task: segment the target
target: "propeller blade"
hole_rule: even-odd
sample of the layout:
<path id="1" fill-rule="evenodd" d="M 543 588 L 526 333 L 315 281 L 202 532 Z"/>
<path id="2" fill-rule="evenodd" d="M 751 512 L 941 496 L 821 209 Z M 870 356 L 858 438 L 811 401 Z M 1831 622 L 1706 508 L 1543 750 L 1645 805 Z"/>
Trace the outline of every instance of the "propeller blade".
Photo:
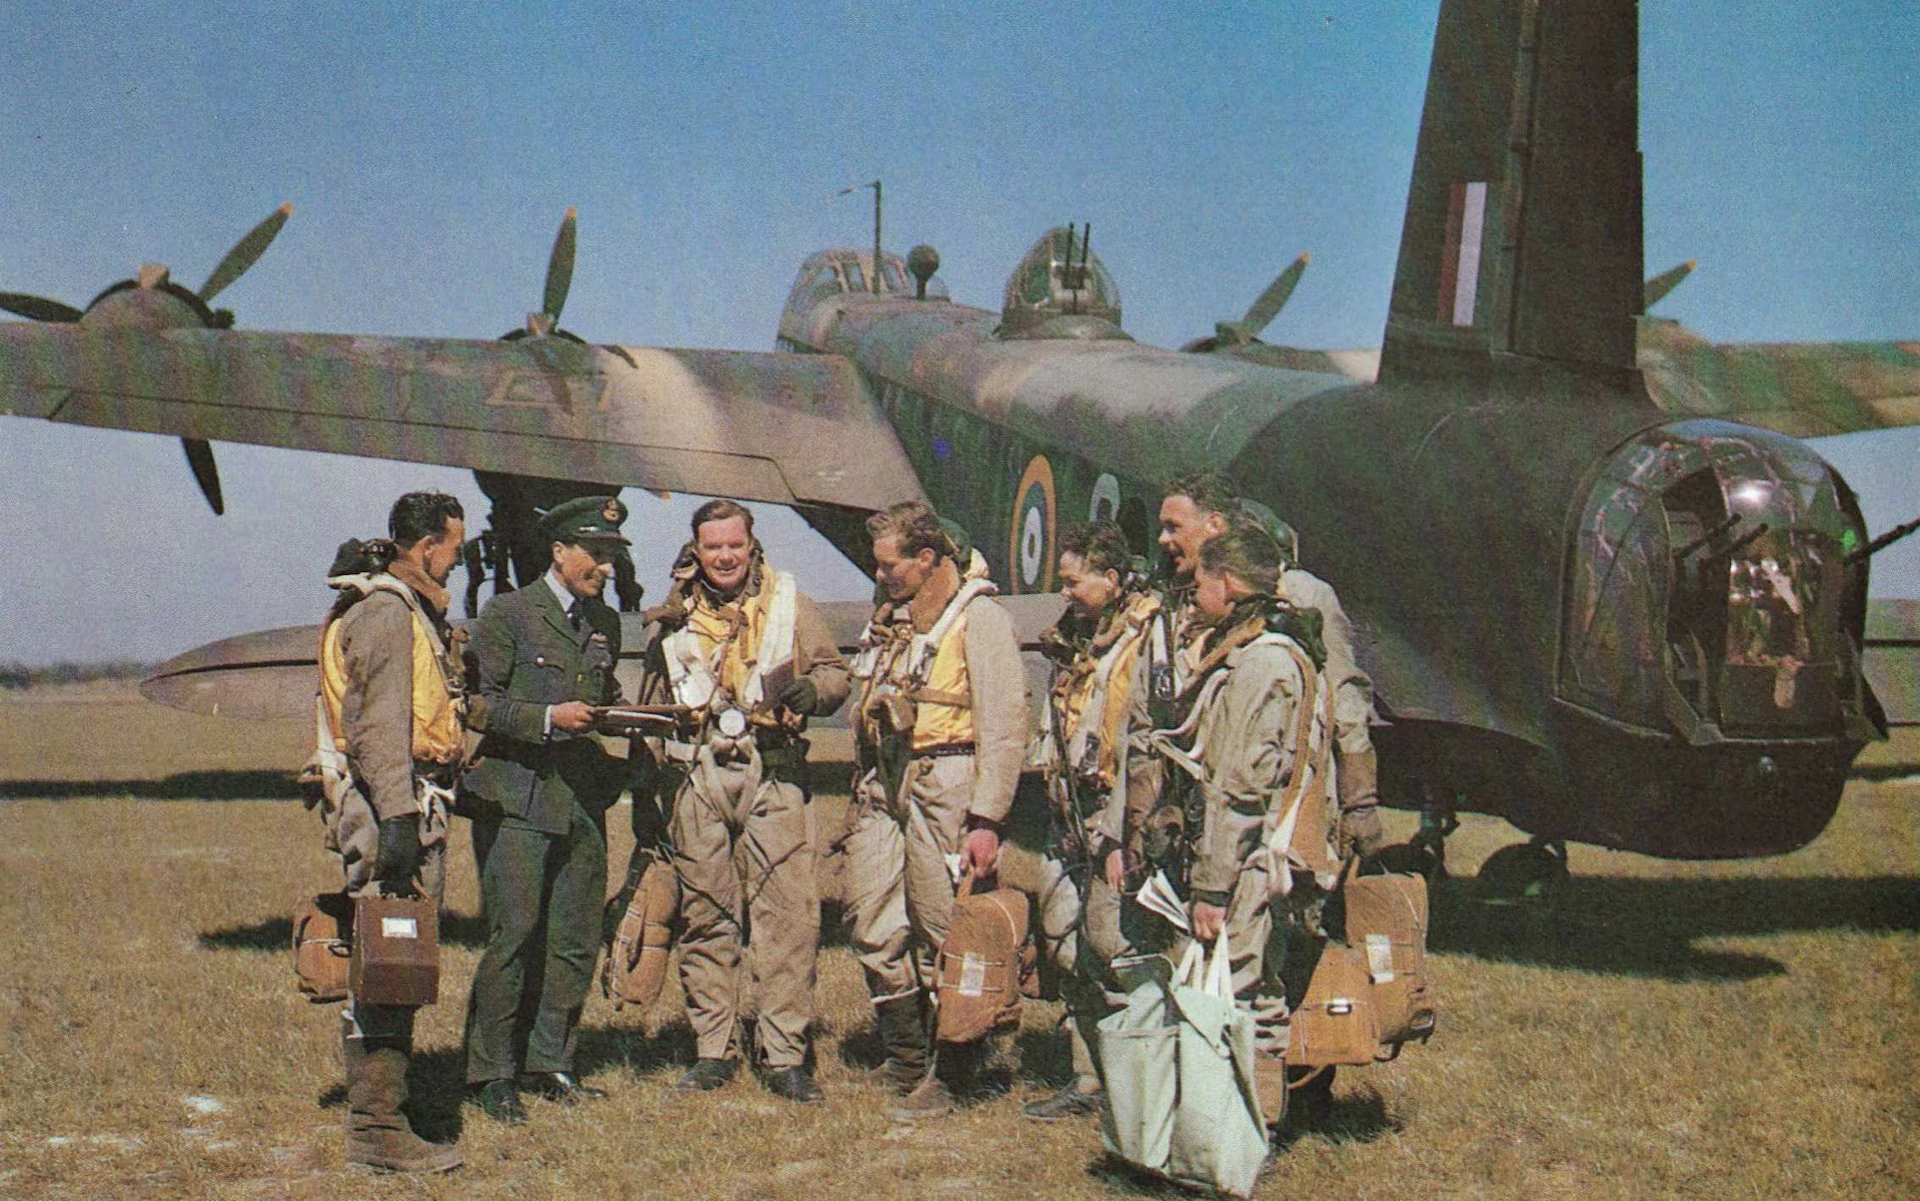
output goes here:
<path id="1" fill-rule="evenodd" d="M 1690 260 L 1646 281 L 1643 286 L 1642 312 L 1649 310 L 1668 295 L 1691 274 L 1697 265 L 1697 260 Z"/>
<path id="2" fill-rule="evenodd" d="M 205 439 L 181 438 L 182 446 L 195 480 L 216 516 L 224 515 L 224 503 L 216 464 L 211 446 Z"/>
<path id="3" fill-rule="evenodd" d="M 1257 337 L 1286 304 L 1310 261 L 1310 254 L 1304 253 L 1275 278 L 1255 300 L 1237 325 L 1247 340 Z"/>
<path id="4" fill-rule="evenodd" d="M 216 266 L 198 292 L 202 302 L 208 302 L 248 270 L 272 242 L 286 222 L 294 208 L 291 202 L 286 202 L 244 236 Z"/>
<path id="5" fill-rule="evenodd" d="M 552 248 L 543 297 L 543 312 L 550 320 L 550 326 L 557 326 L 569 290 L 574 266 L 576 245 L 577 209 L 568 207 Z"/>
<path id="6" fill-rule="evenodd" d="M 0 309 L 37 321 L 63 323 L 77 322 L 83 315 L 81 311 L 59 302 L 29 294 L 0 293 Z"/>

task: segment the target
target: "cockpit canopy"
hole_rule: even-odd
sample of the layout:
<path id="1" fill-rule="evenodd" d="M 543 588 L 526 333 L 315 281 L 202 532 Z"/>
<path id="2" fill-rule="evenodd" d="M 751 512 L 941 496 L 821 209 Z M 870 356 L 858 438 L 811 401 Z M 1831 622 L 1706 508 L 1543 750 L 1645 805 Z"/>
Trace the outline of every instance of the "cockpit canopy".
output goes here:
<path id="1" fill-rule="evenodd" d="M 872 254 L 871 250 L 832 249 L 813 254 L 802 266 L 790 293 L 787 309 L 803 311 L 830 297 L 846 294 L 874 294 L 872 272 Z M 900 255 L 884 253 L 879 274 L 879 295 L 913 297 L 917 287 Z M 927 295 L 931 298 L 944 298 L 947 294 L 946 285 L 937 276 L 929 281 Z"/>
<path id="2" fill-rule="evenodd" d="M 1006 339 L 1072 338 L 1087 340 L 1128 338 L 1121 328 L 1121 302 L 1117 285 L 1099 257 L 1088 252 L 1085 241 L 1073 228 L 1054 227 L 1041 236 L 1016 267 L 1006 284 L 999 337 Z"/>

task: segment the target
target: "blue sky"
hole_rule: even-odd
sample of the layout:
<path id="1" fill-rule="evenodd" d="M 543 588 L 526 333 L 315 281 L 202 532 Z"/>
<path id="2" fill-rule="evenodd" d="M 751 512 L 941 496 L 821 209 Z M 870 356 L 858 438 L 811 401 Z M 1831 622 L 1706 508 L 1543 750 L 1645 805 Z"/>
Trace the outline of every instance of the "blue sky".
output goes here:
<path id="1" fill-rule="evenodd" d="M 285 199 L 298 211 L 267 257 L 219 299 L 249 328 L 485 337 L 513 328 L 538 302 L 547 248 L 564 207 L 580 208 L 580 256 L 564 324 L 596 342 L 767 349 L 793 272 L 811 250 L 870 239 L 866 201 L 832 192 L 879 176 L 887 183 L 889 247 L 932 242 L 955 299 L 992 306 L 1021 251 L 1049 224 L 1092 221 L 1094 246 L 1121 282 L 1128 329 L 1145 342 L 1176 345 L 1237 314 L 1281 266 L 1305 249 L 1314 263 L 1269 339 L 1313 346 L 1376 345 L 1384 322 L 1436 1 L 1299 5 L 1095 4 L 748 5 L 548 4 L 539 6 L 147 3 L 10 5 L 10 104 L 0 111 L 0 287 L 81 303 L 144 261 L 164 261 L 194 287 L 236 237 Z M 1642 112 L 1648 272 L 1696 257 L 1701 268 L 1659 311 L 1725 341 L 1920 337 L 1920 8 L 1902 4 L 1643 0 Z M 0 586 L 0 659 L 159 658 L 227 633 L 313 620 L 325 597 L 318 580 L 334 542 L 378 530 L 393 494 L 422 485 L 458 491 L 477 518 L 485 504 L 462 472 L 220 446 L 229 514 L 209 515 L 172 440 L 0 420 L 0 496 L 10 568 Z M 1822 444 L 1865 495 L 1875 531 L 1920 512 L 1912 467 L 1920 436 L 1906 432 Z M 863 595 L 864 582 L 796 522 L 772 519 L 768 539 L 823 598 Z M 633 493 L 643 581 L 660 579 L 690 506 Z M 1884 563 L 1878 590 L 1920 596 L 1920 546 Z"/>

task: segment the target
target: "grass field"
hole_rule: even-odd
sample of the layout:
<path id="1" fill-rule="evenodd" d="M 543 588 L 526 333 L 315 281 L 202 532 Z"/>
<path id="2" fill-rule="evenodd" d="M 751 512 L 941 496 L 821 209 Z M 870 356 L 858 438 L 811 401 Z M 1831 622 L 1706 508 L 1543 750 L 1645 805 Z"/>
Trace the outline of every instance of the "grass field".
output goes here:
<path id="1" fill-rule="evenodd" d="M 417 1114 L 429 1134 L 458 1138 L 469 1165 L 449 1178 L 412 1182 L 343 1171 L 336 1009 L 305 1004 L 294 991 L 285 944 L 293 900 L 330 884 L 313 817 L 291 800 L 290 773 L 306 753 L 307 730 L 187 717 L 110 688 L 0 700 L 0 1023 L 0 1197 L 327 1197 L 1071 1198 L 1137 1195 L 1135 1187 L 1102 1171 L 1094 1121 L 1040 1128 L 1020 1119 L 1018 1104 L 1065 1079 L 1066 1054 L 1052 1005 L 1030 1005 L 1024 1029 L 999 1054 L 1011 1092 L 925 1129 L 894 1128 L 881 1116 L 885 1098 L 856 1079 L 877 1052 L 858 971 L 835 928 L 820 959 L 819 1075 L 829 1102 L 804 1110 L 775 1101 L 744 1077 L 717 1095 L 683 1099 L 666 1090 L 692 1052 L 673 989 L 645 1019 L 592 998 L 583 1024 L 581 1072 L 613 1097 L 579 1110 L 534 1102 L 527 1127 L 502 1129 L 458 1104 L 460 1010 L 478 951 L 477 895 L 463 826 L 456 831 L 441 1005 L 422 1012 L 415 1072 Z M 1573 880 L 1555 914 L 1484 909 L 1453 893 L 1437 900 L 1433 944 L 1443 1012 L 1438 1036 L 1396 1063 L 1340 1076 L 1334 1122 L 1295 1141 L 1261 1197 L 1895 1197 L 1920 1195 L 1920 781 L 1920 737 L 1870 750 L 1832 828 L 1801 853 L 1761 862 L 1689 866 L 1576 847 Z M 1476 819 L 1449 846 L 1456 871 L 1469 872 L 1513 832 Z M 821 828 L 834 830 L 845 802 L 821 795 Z"/>

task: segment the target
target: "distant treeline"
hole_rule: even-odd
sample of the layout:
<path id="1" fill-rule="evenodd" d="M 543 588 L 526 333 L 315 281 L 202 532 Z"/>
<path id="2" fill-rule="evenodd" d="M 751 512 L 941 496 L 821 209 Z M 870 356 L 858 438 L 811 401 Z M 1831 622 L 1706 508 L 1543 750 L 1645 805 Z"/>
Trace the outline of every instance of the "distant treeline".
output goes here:
<path id="1" fill-rule="evenodd" d="M 128 660 L 86 663 L 60 662 L 52 664 L 30 665 L 13 662 L 0 662 L 0 689 L 17 690 L 40 686 L 72 684 L 112 680 L 139 680 L 150 672 L 153 664 Z"/>

